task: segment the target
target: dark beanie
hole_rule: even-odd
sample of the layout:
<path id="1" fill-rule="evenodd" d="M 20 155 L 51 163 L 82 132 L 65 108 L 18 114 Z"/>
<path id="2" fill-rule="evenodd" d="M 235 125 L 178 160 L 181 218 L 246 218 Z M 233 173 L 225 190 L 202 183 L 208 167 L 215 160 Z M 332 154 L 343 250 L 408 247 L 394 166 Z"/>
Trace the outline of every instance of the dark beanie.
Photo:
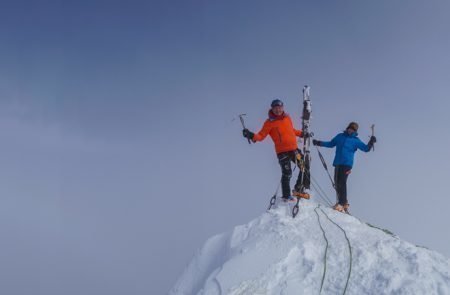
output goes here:
<path id="1" fill-rule="evenodd" d="M 346 129 L 350 129 L 349 128 L 354 130 L 357 131 L 358 131 L 359 126 L 358 123 L 354 122 L 351 122 Z"/>

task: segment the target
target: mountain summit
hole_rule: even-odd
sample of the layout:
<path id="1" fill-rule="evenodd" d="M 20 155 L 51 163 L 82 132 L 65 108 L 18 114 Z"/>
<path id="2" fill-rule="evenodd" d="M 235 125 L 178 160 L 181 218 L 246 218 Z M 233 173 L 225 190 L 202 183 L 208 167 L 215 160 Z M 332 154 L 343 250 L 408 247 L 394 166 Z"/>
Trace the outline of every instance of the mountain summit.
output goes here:
<path id="1" fill-rule="evenodd" d="M 363 222 L 352 216 L 340 213 L 310 201 L 302 201 L 299 214 L 294 220 L 291 216 L 289 206 L 283 205 L 264 214 L 245 225 L 237 226 L 233 231 L 211 237 L 196 254 L 169 294 L 203 294 L 207 295 L 222 294 L 308 294 L 418 294 L 450 294 L 450 260 L 438 253 L 402 240 L 390 232 Z"/>

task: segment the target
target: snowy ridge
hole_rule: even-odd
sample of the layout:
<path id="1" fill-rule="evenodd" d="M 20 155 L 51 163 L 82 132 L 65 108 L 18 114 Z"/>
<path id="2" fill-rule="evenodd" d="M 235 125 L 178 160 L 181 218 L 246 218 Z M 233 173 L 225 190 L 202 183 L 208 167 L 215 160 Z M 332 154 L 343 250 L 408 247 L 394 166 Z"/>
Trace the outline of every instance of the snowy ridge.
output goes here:
<path id="1" fill-rule="evenodd" d="M 438 294 L 450 294 L 450 260 L 435 252 L 411 244 L 381 230 L 370 226 L 354 217 L 325 208 L 311 201 L 302 201 L 299 214 L 294 220 L 290 215 L 290 207 L 282 206 L 264 214 L 245 225 L 237 226 L 233 231 L 211 237 L 196 254 L 169 294 L 173 295 L 198 294 L 212 295 L 217 294 L 340 294 Z"/>

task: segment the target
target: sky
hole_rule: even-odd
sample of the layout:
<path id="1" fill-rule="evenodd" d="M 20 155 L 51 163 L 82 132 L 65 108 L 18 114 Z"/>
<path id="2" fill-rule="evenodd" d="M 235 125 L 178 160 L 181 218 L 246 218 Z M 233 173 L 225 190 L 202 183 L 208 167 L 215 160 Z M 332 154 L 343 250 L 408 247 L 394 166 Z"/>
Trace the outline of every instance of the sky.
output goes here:
<path id="1" fill-rule="evenodd" d="M 174 283 L 196 251 L 208 237 L 247 222 L 264 212 L 280 178 L 280 171 L 271 140 L 250 145 L 242 136 L 237 114 L 244 113 L 249 130 L 258 131 L 266 118 L 270 101 L 276 97 L 282 99 L 296 126 L 300 128 L 301 88 L 310 84 L 313 107 L 312 129 L 317 139 L 328 140 L 343 130 L 350 121 L 358 121 L 360 139 L 367 141 L 373 123 L 378 141 L 374 152 L 357 154 L 353 172 L 349 179 L 349 200 L 353 214 L 366 221 L 389 229 L 404 239 L 450 256 L 450 238 L 445 233 L 449 223 L 448 168 L 450 163 L 448 129 L 448 83 L 450 76 L 449 1 L 428 1 L 212 1 L 0 1 L 0 214 L 1 249 L 0 254 L 0 294 L 164 294 Z M 331 197 L 334 193 L 317 156 L 313 153 L 312 172 Z M 323 149 L 323 153 L 330 166 L 335 151 Z"/>

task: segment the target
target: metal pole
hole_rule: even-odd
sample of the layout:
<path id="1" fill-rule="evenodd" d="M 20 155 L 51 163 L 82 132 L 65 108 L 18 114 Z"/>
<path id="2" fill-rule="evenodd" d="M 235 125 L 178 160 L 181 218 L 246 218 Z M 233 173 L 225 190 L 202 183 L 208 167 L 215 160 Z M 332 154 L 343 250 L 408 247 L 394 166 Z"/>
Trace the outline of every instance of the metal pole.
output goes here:
<path id="1" fill-rule="evenodd" d="M 240 114 L 239 116 L 243 129 L 247 129 L 244 122 L 243 116 L 247 115 L 245 114 Z M 249 144 L 251 144 L 251 141 L 248 137 L 247 139 Z"/>

